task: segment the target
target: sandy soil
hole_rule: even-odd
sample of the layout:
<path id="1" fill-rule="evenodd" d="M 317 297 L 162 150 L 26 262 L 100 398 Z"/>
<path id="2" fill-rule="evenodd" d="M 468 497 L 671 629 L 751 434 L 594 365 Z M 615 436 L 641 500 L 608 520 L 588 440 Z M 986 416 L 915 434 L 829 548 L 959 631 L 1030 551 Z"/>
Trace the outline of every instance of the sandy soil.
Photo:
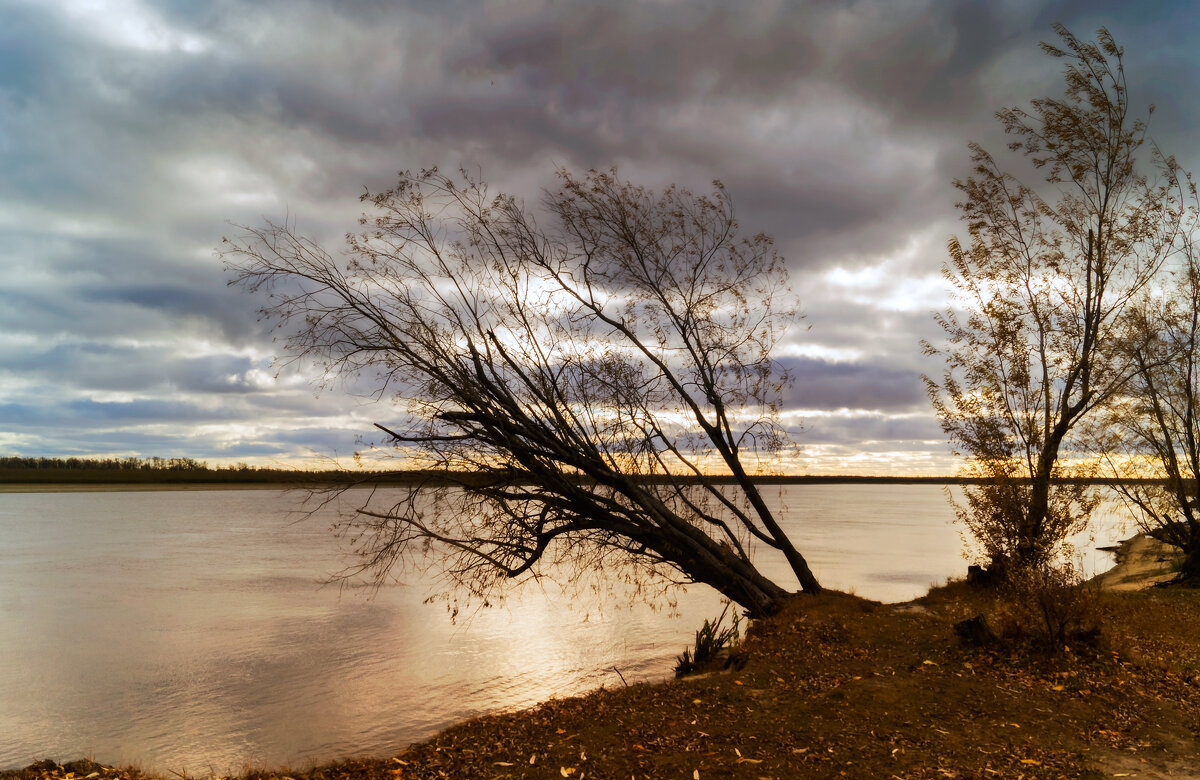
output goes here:
<path id="1" fill-rule="evenodd" d="M 1131 591 L 1140 590 L 1172 579 L 1175 575 L 1174 567 L 1180 556 L 1174 548 L 1144 534 L 1137 534 L 1113 547 L 1100 549 L 1115 553 L 1116 563 L 1112 569 L 1096 576 L 1093 581 L 1100 585 L 1103 589 L 1117 591 Z"/>

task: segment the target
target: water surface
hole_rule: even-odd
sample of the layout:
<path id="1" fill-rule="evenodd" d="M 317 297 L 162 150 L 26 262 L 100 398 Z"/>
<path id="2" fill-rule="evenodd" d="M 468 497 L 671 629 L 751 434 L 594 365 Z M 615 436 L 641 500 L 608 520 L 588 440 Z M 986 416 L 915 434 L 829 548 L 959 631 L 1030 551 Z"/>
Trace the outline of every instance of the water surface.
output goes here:
<path id="1" fill-rule="evenodd" d="M 36 759 L 90 756 L 104 763 L 136 763 L 148 770 L 220 774 L 246 765 L 306 764 L 362 754 L 385 755 L 471 714 L 517 707 L 622 682 L 666 677 L 697 626 L 722 608 L 716 593 L 699 586 L 681 594 L 674 609 L 531 586 L 496 607 L 449 618 L 445 602 L 423 603 L 433 587 L 428 581 L 370 591 L 323 586 L 325 579 L 348 563 L 327 530 L 333 513 L 298 519 L 299 496 L 270 490 L 0 494 L 0 769 L 26 765 Z M 823 584 L 887 602 L 911 598 L 963 570 L 962 544 L 942 489 L 929 485 L 806 485 L 767 489 L 783 523 Z M 783 561 L 766 561 L 763 567 L 790 584 Z M 1110 543 L 1122 534 L 1108 522 L 1095 544 Z M 1108 560 L 1092 555 L 1083 562 L 1088 572 L 1105 569 Z"/>

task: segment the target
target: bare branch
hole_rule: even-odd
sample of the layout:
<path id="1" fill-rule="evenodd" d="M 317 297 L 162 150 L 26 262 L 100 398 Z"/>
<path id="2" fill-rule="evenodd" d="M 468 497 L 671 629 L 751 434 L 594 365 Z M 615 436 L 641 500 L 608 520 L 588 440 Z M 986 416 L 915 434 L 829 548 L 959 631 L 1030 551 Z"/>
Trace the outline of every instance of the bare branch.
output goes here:
<path id="1" fill-rule="evenodd" d="M 820 586 L 774 517 L 740 460 L 762 443 L 772 447 L 786 435 L 777 424 L 778 397 L 787 380 L 770 353 L 796 316 L 782 262 L 767 237 L 739 238 L 732 203 L 719 185 L 706 197 L 673 187 L 657 194 L 618 179 L 615 172 L 559 173 L 559 187 L 544 198 L 553 228 L 544 228 L 517 198 L 495 194 L 465 173 L 455 179 L 432 170 L 403 174 L 393 190 L 363 196 L 374 210 L 337 261 L 285 223 L 247 230 L 224 254 L 237 282 L 268 297 L 264 312 L 285 332 L 290 356 L 317 362 L 329 377 L 375 372 L 374 396 L 394 400 L 404 425 L 375 424 L 398 455 L 442 471 L 454 485 L 438 493 L 436 508 L 414 497 L 388 508 L 364 507 L 342 527 L 362 555 L 361 573 L 389 577 L 396 562 L 438 551 L 448 578 L 480 596 L 503 579 L 545 574 L 547 560 L 580 566 L 635 565 L 652 577 L 708 583 L 756 615 L 776 611 L 788 593 L 754 568 L 751 540 L 784 553 L 804 591 Z M 716 466 L 735 484 L 720 484 L 709 473 Z"/>

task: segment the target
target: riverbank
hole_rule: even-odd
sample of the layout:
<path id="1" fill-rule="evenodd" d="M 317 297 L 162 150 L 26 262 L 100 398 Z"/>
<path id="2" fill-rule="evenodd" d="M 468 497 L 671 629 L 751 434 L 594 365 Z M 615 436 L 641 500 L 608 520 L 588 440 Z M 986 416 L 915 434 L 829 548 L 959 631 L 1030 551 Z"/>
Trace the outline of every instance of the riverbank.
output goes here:
<path id="1" fill-rule="evenodd" d="M 953 625 L 966 617 L 1002 608 L 986 596 L 956 583 L 903 605 L 882 605 L 841 594 L 801 597 L 779 616 L 755 624 L 739 655 L 740 669 L 659 684 L 611 688 L 577 698 L 552 700 L 530 710 L 470 720 L 393 756 L 309 768 L 244 773 L 244 780 L 290 777 L 299 780 L 426 778 L 831 777 L 886 778 L 1047 777 L 1194 777 L 1200 758 L 1200 593 L 1178 589 L 1108 590 L 1093 605 L 1105 629 L 1101 640 L 1038 655 L 1018 643 L 968 647 L 957 639 Z M 3 776 L 33 779 L 144 778 L 140 772 L 85 765 L 43 764 Z M 1154 553 L 1132 544 L 1119 554 L 1116 583 L 1129 585 L 1132 571 Z"/>

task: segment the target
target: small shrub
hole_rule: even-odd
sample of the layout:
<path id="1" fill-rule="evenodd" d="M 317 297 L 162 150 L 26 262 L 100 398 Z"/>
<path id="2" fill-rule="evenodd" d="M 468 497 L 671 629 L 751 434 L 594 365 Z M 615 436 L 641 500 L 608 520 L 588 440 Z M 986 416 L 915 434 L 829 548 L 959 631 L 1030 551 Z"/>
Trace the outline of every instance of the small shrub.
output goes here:
<path id="1" fill-rule="evenodd" d="M 1083 645 L 1097 647 L 1101 642 L 1099 596 L 1097 588 L 1083 582 L 1076 569 L 1070 563 L 1059 566 L 1047 564 L 1043 566 L 1015 568 L 1006 572 L 1006 580 L 1000 591 L 1002 602 L 997 618 L 1000 636 L 1009 640 L 1025 640 L 1054 652 L 1070 651 L 1073 646 Z"/>
<path id="2" fill-rule="evenodd" d="M 685 648 L 682 655 L 678 656 L 674 671 L 677 677 L 697 672 L 713 664 L 723 650 L 736 648 L 740 642 L 740 624 L 737 610 L 733 612 L 730 626 L 722 628 L 722 624 L 729 609 L 727 602 L 722 612 L 715 621 L 705 620 L 703 626 L 696 632 L 694 650 Z"/>

